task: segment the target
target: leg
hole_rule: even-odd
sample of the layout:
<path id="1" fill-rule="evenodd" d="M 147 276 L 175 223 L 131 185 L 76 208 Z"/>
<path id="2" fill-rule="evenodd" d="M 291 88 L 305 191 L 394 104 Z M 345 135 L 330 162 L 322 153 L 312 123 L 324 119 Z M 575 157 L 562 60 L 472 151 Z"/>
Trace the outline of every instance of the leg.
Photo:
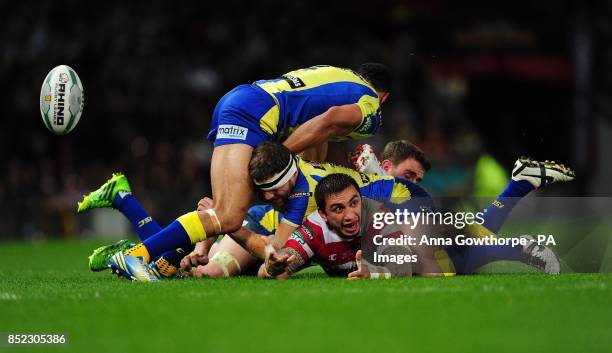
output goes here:
<path id="1" fill-rule="evenodd" d="M 210 261 L 207 265 L 198 267 L 196 271 L 196 277 L 227 277 L 239 275 L 243 271 L 257 261 L 256 258 L 251 255 L 229 236 L 225 236 L 218 245 L 212 248 L 210 252 Z"/>
<path id="2" fill-rule="evenodd" d="M 494 232 L 498 232 L 508 216 L 513 207 L 525 196 L 533 190 L 541 188 L 550 183 L 573 181 L 575 175 L 573 170 L 561 164 L 551 161 L 540 162 L 526 157 L 521 157 L 515 163 L 512 173 L 511 179 L 507 187 L 502 193 L 485 211 L 485 221 L 483 225 Z"/>
<path id="3" fill-rule="evenodd" d="M 119 193 L 115 196 L 113 204 L 117 210 L 121 212 L 130 222 L 132 226 L 137 233 L 141 241 L 143 241 L 161 230 L 161 228 L 158 224 L 147 212 L 141 205 L 132 193 Z"/>
<path id="4" fill-rule="evenodd" d="M 213 208 L 220 223 L 217 228 L 216 221 L 207 212 L 198 212 L 206 234 L 225 234 L 234 232 L 240 228 L 249 208 L 253 195 L 253 186 L 248 171 L 248 165 L 254 148 L 245 144 L 230 144 L 216 147 L 213 152 L 211 167 L 211 181 L 214 204 Z M 216 231 L 220 228 L 220 232 Z"/>
<path id="5" fill-rule="evenodd" d="M 515 163 L 510 181 L 507 187 L 498 197 L 484 212 L 484 222 L 482 226 L 472 228 L 476 236 L 483 231 L 485 235 L 498 232 L 512 210 L 520 200 L 533 190 L 540 188 L 550 183 L 571 181 L 574 177 L 574 172 L 565 166 L 551 161 L 539 162 L 522 156 Z M 556 256 L 544 252 L 544 250 L 535 249 L 531 246 L 519 247 L 505 246 L 466 247 L 463 255 L 465 273 L 472 273 L 479 267 L 487 263 L 500 260 L 523 261 L 530 261 L 535 257 L 546 257 L 546 271 L 553 273 L 558 272 Z M 554 269 L 550 270 L 550 263 Z"/>
<path id="6" fill-rule="evenodd" d="M 161 228 L 143 208 L 133 195 L 127 178 L 122 173 L 116 173 L 106 182 L 101 187 L 84 197 L 82 201 L 78 203 L 78 212 L 82 213 L 94 208 L 103 208 L 107 207 L 116 209 L 122 213 L 130 222 L 141 240 L 145 240 L 150 236 L 158 232 Z M 130 242 L 125 239 L 114 244 L 103 246 L 95 249 L 89 257 L 89 266 L 92 271 L 100 271 L 108 268 L 108 263 L 111 256 L 120 251 L 128 249 L 132 246 Z"/>
<path id="7" fill-rule="evenodd" d="M 180 263 L 184 256 L 192 251 L 193 251 L 194 247 L 192 246 L 183 250 L 182 248 L 167 251 L 152 261 L 149 265 L 149 269 L 158 279 L 170 278 L 174 277 L 177 273 L 180 267 Z"/>
<path id="8" fill-rule="evenodd" d="M 214 203 L 213 208 L 213 214 L 206 211 L 194 211 L 184 215 L 156 234 L 146 239 L 142 243 L 127 251 L 126 255 L 142 257 L 145 262 L 149 262 L 151 258 L 155 258 L 166 251 L 179 248 L 184 248 L 210 237 L 221 234 L 234 232 L 240 228 L 251 200 L 253 191 L 252 182 L 248 174 L 248 166 L 253 148 L 244 144 L 230 144 L 216 147 L 213 153 L 211 172 L 211 179 Z"/>
<path id="9" fill-rule="evenodd" d="M 490 206 L 485 209 L 483 218 L 484 220 L 483 226 L 495 233 L 497 233 L 505 221 L 516 204 L 525 196 L 535 188 L 530 183 L 524 180 L 517 181 L 511 180 L 503 192 L 499 195 L 497 199 L 492 202 Z"/>
<path id="10" fill-rule="evenodd" d="M 517 181 L 511 180 L 506 188 L 484 211 L 483 219 L 484 221 L 482 225 L 476 225 L 468 226 L 470 236 L 477 237 L 498 233 L 503 224 L 516 204 L 534 188 L 531 184 L 523 180 Z M 498 246 L 455 246 L 447 249 L 447 253 L 452 258 L 458 273 L 473 273 L 480 267 L 488 263 L 501 260 L 510 261 L 520 261 L 524 258 L 523 249 L 521 246 L 514 247 L 507 245 L 500 245 Z"/>
<path id="11" fill-rule="evenodd" d="M 86 196 L 78 204 L 77 212 L 82 213 L 95 208 L 105 208 L 107 207 L 116 209 L 122 213 L 130 222 L 141 240 L 145 239 L 161 230 L 161 228 L 143 208 L 133 195 L 127 178 L 121 173 L 116 173 L 100 187 Z"/>

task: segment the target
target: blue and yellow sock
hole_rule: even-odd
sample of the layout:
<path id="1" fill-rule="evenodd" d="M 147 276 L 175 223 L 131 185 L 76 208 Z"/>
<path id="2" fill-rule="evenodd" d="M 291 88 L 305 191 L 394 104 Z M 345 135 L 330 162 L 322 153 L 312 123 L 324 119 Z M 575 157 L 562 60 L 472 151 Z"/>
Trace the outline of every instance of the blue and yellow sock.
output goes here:
<path id="1" fill-rule="evenodd" d="M 169 250 L 180 248 L 185 249 L 196 243 L 206 239 L 206 233 L 196 211 L 193 211 L 178 218 L 169 225 L 154 235 L 143 241 L 144 246 L 148 252 L 149 257 L 144 257 L 147 262 L 152 258 L 155 258 Z"/>
<path id="2" fill-rule="evenodd" d="M 174 276 L 177 272 L 180 267 L 180 262 L 184 256 L 194 250 L 194 245 L 189 248 L 185 249 L 178 249 L 167 251 L 154 260 L 155 265 L 152 270 L 157 272 L 156 276 L 169 278 Z"/>
<path id="3" fill-rule="evenodd" d="M 497 233 L 505 221 L 515 205 L 525 196 L 535 188 L 526 180 L 517 181 L 511 180 L 507 187 L 491 205 L 484 210 L 484 221 L 483 226 L 495 233 Z"/>
<path id="4" fill-rule="evenodd" d="M 189 247 L 184 249 L 185 248 L 180 248 L 164 252 L 159 258 L 164 258 L 167 262 L 173 266 L 178 267 L 180 267 L 180 263 L 183 258 L 194 250 L 194 244 Z"/>
<path id="5" fill-rule="evenodd" d="M 114 207 L 122 213 L 130 222 L 141 240 L 142 241 L 146 240 L 149 237 L 159 232 L 161 228 L 158 224 L 143 208 L 132 193 L 118 192 L 115 196 L 113 203 Z"/>

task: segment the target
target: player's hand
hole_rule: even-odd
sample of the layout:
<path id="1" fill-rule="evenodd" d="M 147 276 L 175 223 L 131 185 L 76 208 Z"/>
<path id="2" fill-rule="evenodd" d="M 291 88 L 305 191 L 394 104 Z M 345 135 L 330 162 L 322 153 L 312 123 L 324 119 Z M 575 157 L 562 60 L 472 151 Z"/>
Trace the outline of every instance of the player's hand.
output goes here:
<path id="1" fill-rule="evenodd" d="M 191 272 L 192 268 L 196 268 L 198 266 L 202 265 L 206 265 L 209 261 L 208 257 L 209 256 L 196 254 L 192 252 L 192 253 L 184 257 L 181 261 L 180 266 L 182 270 L 187 272 Z"/>
<path id="2" fill-rule="evenodd" d="M 369 163 L 378 163 L 374 150 L 372 146 L 368 144 L 360 144 L 357 149 L 351 157 L 350 161 L 358 172 L 363 173 L 369 172 Z"/>
<path id="3" fill-rule="evenodd" d="M 214 241 L 207 240 L 197 243 L 193 252 L 186 256 L 182 259 L 180 265 L 182 270 L 190 273 L 192 269 L 200 265 L 205 265 L 209 262 L 208 255 L 210 247 Z"/>
<path id="4" fill-rule="evenodd" d="M 276 277 L 285 273 L 288 266 L 291 262 L 295 260 L 295 255 L 283 254 L 279 254 L 275 251 L 271 251 L 266 258 L 264 264 L 265 268 L 265 272 L 268 276 L 272 277 Z"/>
<path id="5" fill-rule="evenodd" d="M 200 200 L 199 201 L 197 207 L 197 211 L 202 211 L 213 208 L 213 203 L 214 205 L 213 199 L 212 199 L 208 197 L 205 197 Z"/>
<path id="6" fill-rule="evenodd" d="M 350 158 L 350 162 L 356 166 L 356 164 L 361 153 L 364 149 L 364 144 L 360 144 L 357 148 L 352 154 Z"/>
<path id="7" fill-rule="evenodd" d="M 356 260 L 357 270 L 350 273 L 348 275 L 347 279 L 351 280 L 366 279 L 370 277 L 370 276 L 369 272 L 364 272 L 362 266 L 362 251 L 358 250 L 355 257 Z"/>

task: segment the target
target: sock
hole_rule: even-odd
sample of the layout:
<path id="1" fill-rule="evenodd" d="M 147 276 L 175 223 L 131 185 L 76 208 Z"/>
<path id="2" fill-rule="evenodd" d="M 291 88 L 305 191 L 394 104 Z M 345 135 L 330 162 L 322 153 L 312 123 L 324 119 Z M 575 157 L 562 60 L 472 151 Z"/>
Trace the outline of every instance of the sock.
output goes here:
<path id="1" fill-rule="evenodd" d="M 166 260 L 169 264 L 176 267 L 180 267 L 180 261 L 187 255 L 191 252 L 193 251 L 194 247 L 192 244 L 190 247 L 184 249 L 182 248 L 171 250 L 164 252 L 158 259 L 162 258 Z"/>
<path id="2" fill-rule="evenodd" d="M 535 189 L 529 182 L 524 180 L 518 181 L 511 180 L 506 189 L 502 193 L 489 207 L 484 210 L 484 221 L 483 226 L 495 233 L 497 233 L 507 218 L 514 206 L 520 201 L 522 197 L 526 196 L 531 191 Z"/>
<path id="3" fill-rule="evenodd" d="M 163 255 L 159 257 L 154 261 L 157 266 L 150 268 L 154 273 L 157 271 L 156 275 L 158 278 L 165 277 L 171 277 L 176 274 L 178 270 L 178 266 L 175 266 L 169 263 Z"/>
<path id="4" fill-rule="evenodd" d="M 500 195 L 500 197 L 513 197 L 518 198 L 526 196 L 530 192 L 535 189 L 532 184 L 525 180 L 516 181 L 511 179 L 510 182 L 504 191 Z"/>
<path id="5" fill-rule="evenodd" d="M 149 262 L 151 258 L 150 254 L 148 250 L 144 245 L 143 243 L 139 243 L 133 247 L 127 250 L 126 250 L 125 254 L 131 256 L 138 256 L 144 258 L 145 262 Z"/>
<path id="6" fill-rule="evenodd" d="M 127 193 L 119 191 L 115 196 L 113 203 L 114 207 L 122 213 L 129 220 L 140 239 L 142 241 L 155 234 L 162 229 L 142 207 L 132 193 Z"/>
<path id="7" fill-rule="evenodd" d="M 178 218 L 169 225 L 157 233 L 144 240 L 143 243 L 147 250 L 150 256 L 146 261 L 150 261 L 150 258 L 155 258 L 169 250 L 181 248 L 185 249 L 198 242 L 206 239 L 206 233 L 196 211 L 193 211 Z"/>
<path id="8" fill-rule="evenodd" d="M 480 267 L 490 262 L 503 260 L 504 261 L 520 261 L 524 258 L 522 245 L 513 247 L 509 245 L 498 245 L 496 246 L 467 246 L 463 248 L 463 254 L 462 273 L 473 273 Z"/>
<path id="9" fill-rule="evenodd" d="M 173 277 L 177 272 L 180 267 L 180 262 L 184 256 L 193 251 L 194 247 L 193 244 L 190 248 L 184 249 L 181 248 L 167 251 L 165 252 L 154 260 L 156 266 L 151 271 L 157 271 L 157 277 Z"/>

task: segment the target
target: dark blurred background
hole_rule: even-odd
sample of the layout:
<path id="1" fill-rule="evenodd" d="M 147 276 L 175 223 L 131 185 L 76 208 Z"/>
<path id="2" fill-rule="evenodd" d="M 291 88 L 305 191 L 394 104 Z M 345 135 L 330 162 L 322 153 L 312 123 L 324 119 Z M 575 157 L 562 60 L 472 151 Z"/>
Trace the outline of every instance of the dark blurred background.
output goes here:
<path id="1" fill-rule="evenodd" d="M 132 2 L 26 1 L 0 3 L 0 79 L 4 87 L 0 100 L 3 110 L 0 138 L 0 238 L 68 237 L 109 231 L 103 226 L 116 218 L 76 217 L 75 206 L 81 195 L 97 187 L 115 171 L 123 171 L 129 178 L 135 193 L 162 225 L 195 206 L 198 199 L 209 194 L 209 160 L 213 147 L 204 139 L 216 101 L 227 91 L 238 84 L 276 77 L 290 70 L 320 64 L 357 68 L 361 62 L 380 61 L 390 66 L 394 74 L 394 91 L 383 110 L 384 126 L 377 137 L 365 141 L 381 149 L 388 140 L 403 138 L 420 145 L 434 165 L 424 184 L 436 196 L 455 196 L 494 193 L 498 179 L 506 180 L 515 159 L 521 155 L 558 160 L 575 167 L 579 180 L 547 191 L 558 195 L 584 196 L 612 194 L 610 156 L 612 140 L 612 1 L 591 2 L 547 1 L 315 1 Z M 60 63 L 75 68 L 86 90 L 85 110 L 78 126 L 68 136 L 55 136 L 45 129 L 38 107 L 40 87 L 47 72 Z M 351 144 L 331 147 L 330 158 L 342 162 Z"/>

